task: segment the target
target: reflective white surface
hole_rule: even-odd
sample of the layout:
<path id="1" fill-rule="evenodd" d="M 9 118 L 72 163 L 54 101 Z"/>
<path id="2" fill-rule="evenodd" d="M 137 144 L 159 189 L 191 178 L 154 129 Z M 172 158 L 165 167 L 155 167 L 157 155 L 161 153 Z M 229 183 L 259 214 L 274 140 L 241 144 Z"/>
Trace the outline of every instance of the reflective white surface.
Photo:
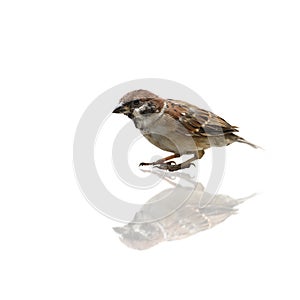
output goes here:
<path id="1" fill-rule="evenodd" d="M 226 195 L 210 195 L 202 184 L 193 180 L 188 174 L 176 172 L 172 174 L 154 170 L 151 173 L 161 177 L 169 183 L 171 187 L 163 190 L 147 201 L 145 205 L 137 212 L 131 222 L 121 227 L 112 228 L 120 235 L 120 239 L 124 244 L 133 249 L 144 250 L 154 246 L 165 241 L 174 241 L 189 237 L 201 231 L 209 229 L 222 222 L 230 216 L 237 212 L 236 206 L 244 202 L 247 198 L 251 198 L 254 194 L 249 197 L 240 199 L 233 199 Z M 175 201 L 179 202 L 180 200 L 184 200 L 179 208 L 164 217 L 151 222 L 145 222 L 145 215 L 152 220 L 156 214 L 151 204 L 159 200 L 159 205 L 157 209 L 163 211 Z M 181 177 L 185 181 L 189 183 L 188 187 L 175 182 L 176 177 Z"/>
<path id="2" fill-rule="evenodd" d="M 0 6 L 1 53 L 0 57 L 1 101 L 0 117 L 1 133 L 0 178 L 0 299 L 205 299 L 295 299 L 299 300 L 299 230 L 300 226 L 299 173 L 299 84 L 300 56 L 299 31 L 300 25 L 298 1 L 270 1 L 266 0 L 240 1 L 132 1 L 2 1 Z M 77 124 L 85 108 L 102 92 L 121 82 L 142 77 L 160 77 L 179 81 L 199 93 L 217 113 L 234 125 L 240 126 L 241 136 L 263 147 L 265 151 L 253 149 L 244 145 L 228 146 L 225 177 L 218 193 L 237 200 L 257 192 L 258 194 L 238 206 L 238 212 L 212 228 L 179 240 L 161 242 L 141 252 L 125 246 L 112 228 L 125 226 L 101 215 L 88 204 L 78 189 L 72 166 L 72 145 Z M 133 171 L 139 175 L 138 162 L 159 154 L 153 146 L 142 140 L 128 159 Z M 210 165 L 210 151 L 200 161 L 200 174 L 196 181 L 206 186 L 206 175 Z M 164 189 L 171 188 L 168 182 L 162 189 L 145 193 L 131 200 L 144 203 Z M 111 186 L 118 192 L 121 187 L 112 177 Z M 106 174 L 110 174 L 110 156 L 103 156 L 108 163 Z M 115 116 L 116 128 L 123 125 L 123 120 Z M 145 151 L 137 155 L 139 146 Z"/>

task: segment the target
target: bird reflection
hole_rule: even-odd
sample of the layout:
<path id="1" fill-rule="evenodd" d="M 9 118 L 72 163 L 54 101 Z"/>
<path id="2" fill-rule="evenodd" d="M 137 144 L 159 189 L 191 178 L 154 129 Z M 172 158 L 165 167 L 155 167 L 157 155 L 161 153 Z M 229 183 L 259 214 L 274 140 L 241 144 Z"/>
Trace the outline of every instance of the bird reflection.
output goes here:
<path id="1" fill-rule="evenodd" d="M 234 199 L 226 195 L 214 195 L 208 194 L 202 184 L 193 180 L 188 174 L 181 173 L 177 174 L 172 174 L 159 171 L 148 171 L 168 181 L 173 187 L 165 190 L 159 193 L 147 201 L 148 206 L 144 205 L 136 214 L 131 222 L 122 227 L 116 227 L 112 229 L 120 235 L 120 240 L 126 245 L 131 248 L 142 250 L 152 247 L 164 241 L 171 241 L 186 238 L 202 231 L 209 229 L 222 222 L 238 211 L 235 207 L 254 195 L 240 199 Z M 144 218 L 145 214 L 151 214 L 151 210 L 149 211 L 149 204 L 153 203 L 163 197 L 167 200 L 161 202 L 165 206 L 174 201 L 174 197 L 183 197 L 187 198 L 181 206 L 172 213 L 161 219 L 150 222 L 141 222 Z M 190 186 L 185 186 L 174 183 L 174 179 L 179 178 L 190 184 Z M 176 188 L 176 193 L 171 192 Z"/>

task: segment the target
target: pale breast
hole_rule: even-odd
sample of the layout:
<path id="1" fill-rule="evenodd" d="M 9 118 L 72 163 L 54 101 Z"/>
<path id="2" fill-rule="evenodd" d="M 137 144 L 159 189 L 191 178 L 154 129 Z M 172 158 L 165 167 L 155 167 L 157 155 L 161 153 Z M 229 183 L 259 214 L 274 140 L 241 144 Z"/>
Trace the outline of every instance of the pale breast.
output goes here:
<path id="1" fill-rule="evenodd" d="M 145 130 L 141 130 L 142 134 L 153 144 L 163 150 L 171 152 L 180 154 L 189 153 L 193 153 L 197 150 L 199 150 L 199 147 L 197 147 L 193 138 L 189 136 L 186 129 L 178 122 L 168 115 L 164 115 L 154 122 Z"/>

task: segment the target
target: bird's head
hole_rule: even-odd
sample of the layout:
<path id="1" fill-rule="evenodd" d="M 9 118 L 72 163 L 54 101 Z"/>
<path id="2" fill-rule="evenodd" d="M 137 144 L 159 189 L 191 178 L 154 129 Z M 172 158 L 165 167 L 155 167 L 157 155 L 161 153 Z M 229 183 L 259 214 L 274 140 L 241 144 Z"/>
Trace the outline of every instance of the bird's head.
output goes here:
<path id="1" fill-rule="evenodd" d="M 163 99 L 153 93 L 146 90 L 139 89 L 141 90 L 135 90 L 130 92 L 126 94 L 120 99 L 119 104 L 113 111 L 113 113 L 121 113 L 127 116 L 132 119 L 138 118 L 142 116 L 146 117 L 146 115 L 150 115 L 160 113 L 163 106 Z"/>

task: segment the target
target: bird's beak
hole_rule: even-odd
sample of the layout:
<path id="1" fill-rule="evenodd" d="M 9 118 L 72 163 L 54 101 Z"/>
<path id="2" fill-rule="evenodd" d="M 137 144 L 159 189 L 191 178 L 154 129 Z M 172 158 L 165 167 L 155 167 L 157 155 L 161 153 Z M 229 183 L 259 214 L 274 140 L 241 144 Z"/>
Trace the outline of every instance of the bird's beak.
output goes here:
<path id="1" fill-rule="evenodd" d="M 123 104 L 119 104 L 113 111 L 113 113 L 124 113 L 128 112 L 128 107 L 124 106 Z"/>

